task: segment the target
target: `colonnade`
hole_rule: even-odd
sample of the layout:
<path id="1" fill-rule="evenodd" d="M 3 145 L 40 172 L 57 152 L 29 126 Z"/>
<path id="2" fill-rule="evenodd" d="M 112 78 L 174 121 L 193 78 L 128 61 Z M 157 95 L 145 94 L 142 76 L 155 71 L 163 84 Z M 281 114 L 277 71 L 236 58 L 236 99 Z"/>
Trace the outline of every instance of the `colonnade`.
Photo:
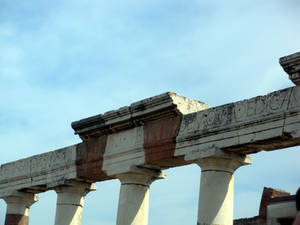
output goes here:
<path id="1" fill-rule="evenodd" d="M 27 225 L 29 221 L 29 207 L 39 199 L 33 194 L 51 189 L 55 190 L 57 194 L 57 203 L 55 221 L 55 225 L 80 225 L 84 199 L 85 195 L 96 188 L 90 181 L 100 181 L 117 178 L 121 182 L 117 219 L 117 225 L 146 225 L 148 220 L 149 187 L 153 181 L 164 178 L 164 174 L 160 169 L 195 163 L 201 167 L 201 176 L 197 225 L 233 225 L 233 172 L 241 166 L 251 164 L 251 158 L 245 155 L 265 150 L 269 151 L 292 146 L 300 145 L 300 81 L 300 51 L 296 53 L 280 58 L 280 64 L 289 75 L 290 79 L 296 86 L 273 92 L 266 95 L 211 108 L 207 104 L 169 92 L 139 101 L 127 106 L 101 114 L 83 119 L 72 123 L 75 134 L 79 135 L 84 142 L 61 149 L 14 162 L 2 165 L 0 169 L 0 198 L 4 199 L 7 204 L 5 225 Z M 32 193 L 24 192 L 31 189 Z"/>
<path id="2" fill-rule="evenodd" d="M 198 216 L 197 225 L 211 225 L 215 224 L 222 225 L 229 225 L 233 223 L 233 190 L 234 192 L 233 175 L 234 171 L 241 166 L 246 165 L 251 163 L 251 158 L 233 153 L 226 153 L 220 150 L 214 150 L 205 156 L 198 158 L 197 154 L 185 158 L 192 161 L 201 167 L 201 175 L 200 190 L 198 208 Z M 149 190 L 151 183 L 158 179 L 163 179 L 165 176 L 162 171 L 140 168 L 135 168 L 132 172 L 120 174 L 116 176 L 120 181 L 121 185 L 120 189 L 117 220 L 117 225 L 147 225 L 148 219 Z M 94 185 L 90 183 L 74 181 L 67 186 L 59 186 L 54 188 L 57 194 L 57 202 L 55 220 L 55 225 L 80 225 L 85 195 L 96 189 Z M 38 197 L 34 194 L 20 191 L 14 191 L 3 198 L 7 204 L 7 210 L 6 214 L 5 225 L 29 225 L 29 209 L 31 205 L 38 201 Z"/>

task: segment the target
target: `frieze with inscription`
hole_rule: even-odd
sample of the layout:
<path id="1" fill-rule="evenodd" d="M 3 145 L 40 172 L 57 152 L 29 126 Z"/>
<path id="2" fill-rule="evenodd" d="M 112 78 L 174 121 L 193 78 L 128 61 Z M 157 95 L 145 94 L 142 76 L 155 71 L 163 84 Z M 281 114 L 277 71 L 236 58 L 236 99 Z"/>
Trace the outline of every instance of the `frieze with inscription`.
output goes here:
<path id="1" fill-rule="evenodd" d="M 186 115 L 183 118 L 179 136 L 182 134 L 192 132 L 198 132 L 205 133 L 212 129 L 223 127 L 227 127 L 231 125 L 236 125 L 240 123 L 250 122 L 259 118 L 264 119 L 268 116 L 288 110 L 289 101 L 293 88 L 289 88 L 283 90 L 274 92 L 268 95 L 260 96 L 250 99 L 217 107 L 212 108 L 195 113 Z M 299 101 L 297 100 L 300 96 L 299 91 L 293 91 L 294 95 L 293 94 L 294 101 L 298 107 Z"/>

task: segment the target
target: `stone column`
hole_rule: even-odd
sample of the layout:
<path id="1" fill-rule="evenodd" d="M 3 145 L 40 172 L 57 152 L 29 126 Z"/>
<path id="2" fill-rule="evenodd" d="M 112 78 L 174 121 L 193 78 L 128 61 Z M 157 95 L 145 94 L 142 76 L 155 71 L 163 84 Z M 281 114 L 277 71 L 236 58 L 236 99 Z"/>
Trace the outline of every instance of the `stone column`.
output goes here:
<path id="1" fill-rule="evenodd" d="M 63 186 L 55 188 L 57 195 L 57 203 L 55 219 L 55 225 L 81 225 L 82 210 L 84 203 L 84 196 L 90 191 L 96 190 L 95 185 L 89 183 L 77 182 L 72 182 L 71 186 Z"/>
<path id="2" fill-rule="evenodd" d="M 121 183 L 118 209 L 117 220 L 117 225 L 147 225 L 148 221 L 149 190 L 150 185 L 154 180 L 163 178 L 166 176 L 160 171 L 154 171 L 146 169 L 137 170 L 137 173 L 126 173 L 118 175 L 117 176 Z"/>
<path id="3" fill-rule="evenodd" d="M 193 154 L 185 159 L 193 159 L 201 168 L 201 175 L 200 190 L 198 210 L 198 221 L 197 225 L 233 225 L 233 201 L 234 179 L 233 174 L 236 169 L 244 165 L 251 164 L 251 158 L 247 156 L 238 155 L 234 153 L 228 153 L 218 149 L 211 149 L 201 152 L 200 150 L 197 154 Z"/>
<path id="4" fill-rule="evenodd" d="M 29 209 L 32 204 L 38 201 L 38 196 L 34 195 L 35 194 L 25 192 L 17 191 L 13 191 L 13 192 L 3 198 L 7 204 L 6 216 L 5 221 L 5 225 L 28 225 L 29 223 Z"/>

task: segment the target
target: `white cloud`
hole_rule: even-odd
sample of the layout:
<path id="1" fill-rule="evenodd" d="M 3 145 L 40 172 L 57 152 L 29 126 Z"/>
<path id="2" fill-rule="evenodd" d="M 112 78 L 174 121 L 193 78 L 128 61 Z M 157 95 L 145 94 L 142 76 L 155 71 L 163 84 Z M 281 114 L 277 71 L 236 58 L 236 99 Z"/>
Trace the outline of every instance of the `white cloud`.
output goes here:
<path id="1" fill-rule="evenodd" d="M 6 162 L 51 150 L 78 142 L 79 138 L 74 136 L 70 125 L 72 121 L 107 111 L 167 91 L 174 91 L 185 96 L 203 101 L 213 106 L 256 96 L 292 85 L 278 63 L 278 58 L 299 50 L 298 10 L 300 5 L 295 1 L 246 1 L 241 2 L 231 1 L 192 1 L 187 4 L 183 0 L 151 1 L 66 1 L 43 2 L 27 1 L 16 5 L 14 1 L 6 1 L 0 12 L 0 90 L 1 98 L 0 129 L 2 149 L 10 149 L 1 155 L 0 163 Z M 299 169 L 293 159 L 299 158 L 297 151 L 286 150 L 273 153 L 260 153 L 255 158 L 253 166 L 242 168 L 236 173 L 236 202 L 244 202 L 248 200 L 251 206 L 243 205 L 236 209 L 235 216 L 251 216 L 255 213 L 263 185 L 275 186 L 293 192 L 297 185 L 294 170 Z M 165 224 L 180 224 L 191 216 L 191 224 L 196 221 L 199 181 L 199 169 L 194 166 L 166 171 L 169 175 L 167 179 L 153 184 L 150 207 L 150 223 L 157 223 L 161 218 Z M 116 215 L 118 183 L 108 183 L 99 183 L 99 190 L 87 198 L 86 210 L 84 216 L 84 224 L 114 224 Z M 47 207 L 42 199 L 43 206 L 33 208 L 31 224 L 40 224 L 40 210 Z M 104 220 L 97 220 L 99 211 L 103 211 Z M 281 165 L 280 169 L 274 168 L 273 164 Z M 172 222 L 169 215 L 176 215 Z M 282 175 L 273 177 L 273 172 Z M 167 210 L 160 212 L 160 206 Z M 0 208 L 5 208 L 2 201 Z M 188 184 L 187 188 L 181 184 Z"/>

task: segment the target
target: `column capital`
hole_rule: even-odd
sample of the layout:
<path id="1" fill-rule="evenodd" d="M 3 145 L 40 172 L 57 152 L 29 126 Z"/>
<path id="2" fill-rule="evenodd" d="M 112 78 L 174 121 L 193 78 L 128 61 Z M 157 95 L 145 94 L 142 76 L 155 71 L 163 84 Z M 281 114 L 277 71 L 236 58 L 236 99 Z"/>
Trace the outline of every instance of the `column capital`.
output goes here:
<path id="1" fill-rule="evenodd" d="M 154 181 L 158 179 L 164 179 L 166 175 L 165 174 L 165 173 L 159 170 L 153 170 L 144 168 L 132 167 L 131 166 L 130 172 L 116 175 L 116 177 L 120 180 L 121 184 L 135 184 L 148 186 Z"/>
<path id="2" fill-rule="evenodd" d="M 211 225 L 215 224 L 222 225 L 232 225 L 233 219 L 233 200 L 234 178 L 233 174 L 235 170 L 241 166 L 251 164 L 251 157 L 244 155 L 240 155 L 233 152 L 226 151 L 213 147 L 213 148 L 195 151 L 185 156 L 185 160 L 191 160 L 198 164 L 201 168 L 201 176 L 200 189 L 198 213 L 198 224 L 202 224 Z"/>
<path id="3" fill-rule="evenodd" d="M 82 209 L 84 205 L 84 197 L 88 192 L 96 190 L 96 186 L 94 184 L 83 182 L 75 181 L 71 181 L 73 182 L 69 182 L 63 186 L 59 186 L 53 189 L 57 192 L 57 201 L 56 206 L 57 204 L 55 220 L 55 225 L 81 225 Z"/>
<path id="4" fill-rule="evenodd" d="M 120 180 L 121 184 L 119 200 L 117 220 L 117 225 L 147 225 L 148 217 L 149 194 L 150 184 L 154 181 L 158 179 L 163 179 L 165 176 L 165 174 L 159 170 L 154 170 L 146 168 L 139 168 L 135 166 L 130 168 L 130 172 L 116 175 L 116 177 Z"/>
<path id="5" fill-rule="evenodd" d="M 78 194 L 84 196 L 89 192 L 91 191 L 95 191 L 96 190 L 96 186 L 94 184 L 90 183 L 74 181 L 72 181 L 66 185 L 60 186 L 55 187 L 54 189 L 56 192 L 57 193 L 61 193 L 65 192 L 69 193 Z"/>
<path id="6" fill-rule="evenodd" d="M 5 194 L 1 196 L 7 204 L 6 213 L 5 224 L 7 225 L 11 224 L 28 225 L 29 221 L 29 209 L 31 205 L 38 201 L 39 197 L 32 193 L 31 193 L 14 190 L 15 191 L 9 191 L 5 193 Z"/>
<path id="7" fill-rule="evenodd" d="M 214 147 L 215 148 L 206 149 L 202 150 L 194 151 L 190 153 L 185 156 L 185 160 L 189 161 L 193 161 L 201 167 L 202 171 L 207 171 L 212 170 L 229 172 L 233 173 L 236 169 L 242 166 L 251 164 L 252 163 L 252 159 L 250 156 L 242 155 L 232 152 L 222 150 Z"/>
<path id="8" fill-rule="evenodd" d="M 5 196 L 1 196 L 7 204 L 21 204 L 28 208 L 33 204 L 39 200 L 39 197 L 32 193 L 25 192 L 19 191 L 9 191 L 11 192 L 7 192 Z"/>

